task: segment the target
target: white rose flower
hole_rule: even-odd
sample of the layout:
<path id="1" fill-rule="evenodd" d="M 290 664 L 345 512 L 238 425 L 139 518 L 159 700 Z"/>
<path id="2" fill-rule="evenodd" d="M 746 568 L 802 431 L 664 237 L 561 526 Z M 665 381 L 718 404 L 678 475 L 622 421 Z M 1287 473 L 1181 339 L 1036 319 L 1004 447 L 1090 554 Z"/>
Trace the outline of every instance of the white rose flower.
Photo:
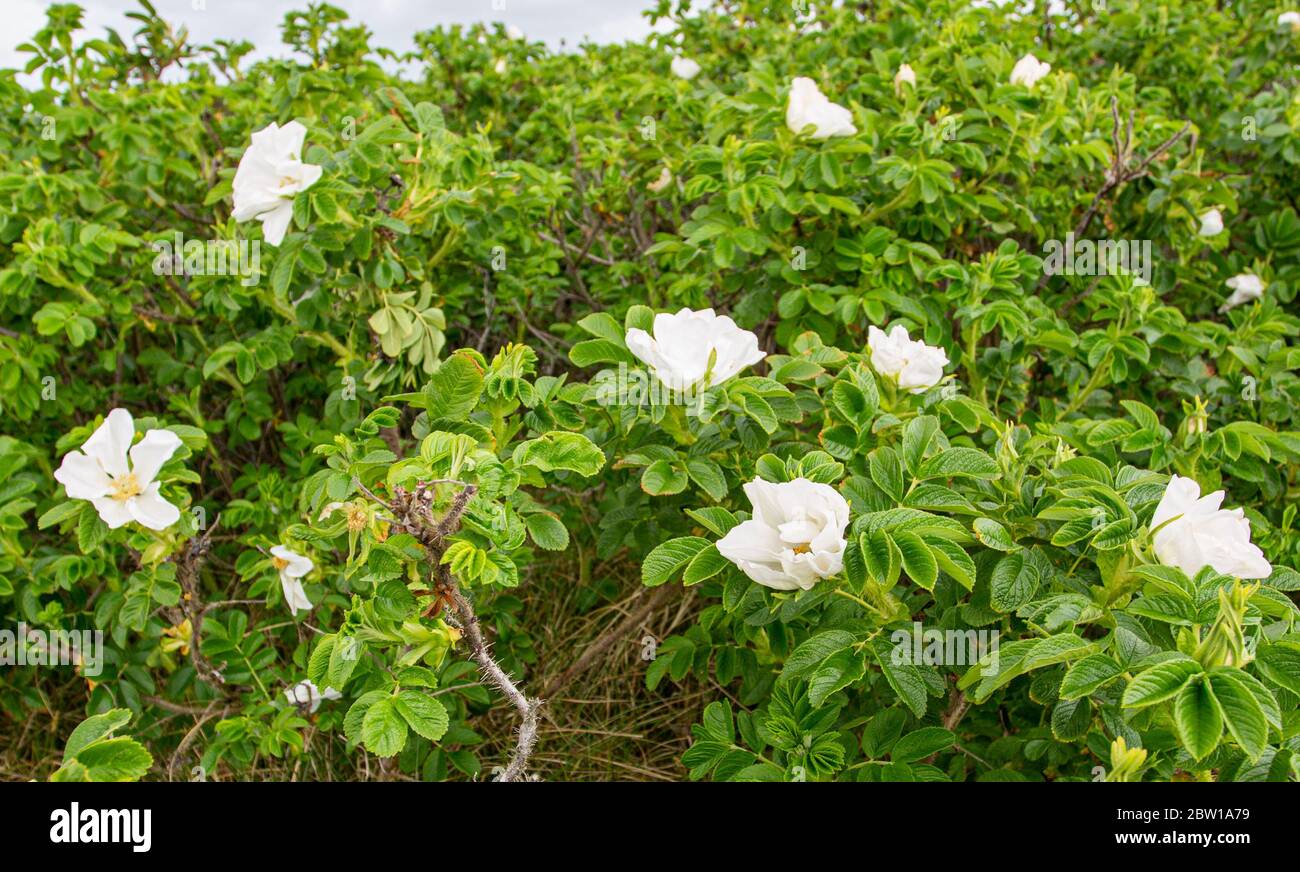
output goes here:
<path id="1" fill-rule="evenodd" d="M 295 617 L 300 610 L 309 610 L 314 606 L 307 597 L 303 588 L 301 579 L 314 569 L 314 563 L 310 559 L 293 551 L 282 545 L 277 545 L 270 549 L 273 564 L 278 571 L 286 604 Z"/>
<path id="2" fill-rule="evenodd" d="M 757 583 L 776 590 L 809 590 L 820 580 L 837 574 L 842 570 L 844 552 L 847 545 L 844 532 L 849 522 L 850 508 L 844 497 L 831 486 L 799 478 L 790 482 L 772 483 L 757 478 L 743 486 L 753 508 L 753 518 L 733 527 L 717 544 L 718 551 Z"/>
<path id="3" fill-rule="evenodd" d="M 1209 237 L 1217 235 L 1223 231 L 1224 227 L 1223 218 L 1219 209 L 1213 208 L 1206 212 L 1200 217 L 1201 225 L 1198 235 L 1202 237 Z"/>
<path id="4" fill-rule="evenodd" d="M 946 353 L 942 348 L 930 346 L 919 340 L 910 340 L 906 328 L 896 324 L 887 334 L 873 325 L 868 328 L 868 347 L 872 365 L 879 374 L 893 378 L 901 389 L 907 390 L 914 394 L 922 393 L 942 380 L 945 366 L 949 363 Z"/>
<path id="5" fill-rule="evenodd" d="M 1288 11 L 1280 14 L 1277 19 L 1278 26 L 1288 26 L 1294 30 L 1300 30 L 1300 12 L 1294 11 Z"/>
<path id="6" fill-rule="evenodd" d="M 1051 64 L 1040 62 L 1032 53 L 1028 53 L 1018 61 L 1012 71 L 1010 78 L 1011 84 L 1021 84 L 1031 88 L 1040 80 L 1050 74 Z"/>
<path id="7" fill-rule="evenodd" d="M 1191 578 L 1207 564 L 1221 574 L 1244 579 L 1259 579 L 1271 576 L 1272 568 L 1260 549 L 1250 542 L 1250 523 L 1241 508 L 1226 510 L 1220 508 L 1226 492 L 1219 490 L 1201 498 L 1199 485 L 1192 479 L 1173 475 L 1152 519 L 1151 529 L 1158 529 L 1154 536 L 1154 550 L 1161 563 L 1179 568 Z"/>
<path id="8" fill-rule="evenodd" d="M 812 79 L 798 76 L 792 82 L 786 116 L 787 124 L 791 131 L 798 134 L 811 125 L 815 127 L 812 138 L 816 140 L 823 140 L 835 136 L 853 135 L 858 131 L 852 122 L 852 114 L 848 109 L 832 102 L 823 94 Z"/>
<path id="9" fill-rule="evenodd" d="M 743 369 L 764 359 L 767 355 L 759 348 L 756 334 L 738 327 L 729 316 L 716 316 L 712 309 L 695 311 L 684 308 L 675 314 L 661 313 L 654 316 L 653 336 L 638 327 L 626 332 L 626 344 L 634 355 L 651 367 L 659 381 L 672 390 L 683 390 L 703 383 L 703 387 L 713 387 L 733 377 Z"/>
<path id="10" fill-rule="evenodd" d="M 1260 298 L 1263 294 L 1265 285 L 1258 276 L 1248 273 L 1243 273 L 1229 279 L 1224 283 L 1233 290 L 1232 294 L 1218 310 L 1222 313 L 1242 304 Z"/>
<path id="11" fill-rule="evenodd" d="M 901 94 L 903 85 L 906 84 L 915 87 L 917 83 L 915 72 L 906 62 L 900 65 L 893 81 L 896 92 Z"/>
<path id="12" fill-rule="evenodd" d="M 691 59 L 679 56 L 675 56 L 670 63 L 671 72 L 682 79 L 689 80 L 693 79 L 701 70 L 700 65 L 695 61 Z"/>
<path id="13" fill-rule="evenodd" d="M 513 24 L 507 24 L 505 27 L 505 34 L 509 39 L 516 40 L 521 40 L 525 38 L 525 35 L 521 28 Z"/>
<path id="14" fill-rule="evenodd" d="M 507 62 L 505 58 L 499 58 L 494 65 L 494 72 L 499 75 L 505 74 L 507 70 Z"/>
<path id="15" fill-rule="evenodd" d="M 139 443 L 132 445 L 135 432 L 133 418 L 126 409 L 112 409 L 103 422 L 78 450 L 70 451 L 53 477 L 65 486 L 68 498 L 88 500 L 111 530 L 134 521 L 152 530 L 163 530 L 180 520 L 180 510 L 159 495 L 160 484 L 154 480 L 159 471 L 181 445 L 181 439 L 170 430 L 150 429 Z"/>
<path id="16" fill-rule="evenodd" d="M 262 130 L 252 134 L 250 145 L 241 158 L 233 183 L 234 219 L 241 222 L 255 219 L 263 223 L 264 240 L 271 245 L 279 245 L 285 236 L 293 215 L 293 197 L 319 180 L 322 170 L 320 166 L 301 163 L 301 153 L 307 129 L 298 121 L 292 121 L 282 127 L 273 122 Z"/>
<path id="17" fill-rule="evenodd" d="M 342 693 L 327 687 L 322 694 L 309 678 L 285 690 L 285 695 L 290 704 L 298 706 L 309 705 L 311 713 L 315 713 L 320 707 L 322 700 L 336 700 L 342 697 Z"/>

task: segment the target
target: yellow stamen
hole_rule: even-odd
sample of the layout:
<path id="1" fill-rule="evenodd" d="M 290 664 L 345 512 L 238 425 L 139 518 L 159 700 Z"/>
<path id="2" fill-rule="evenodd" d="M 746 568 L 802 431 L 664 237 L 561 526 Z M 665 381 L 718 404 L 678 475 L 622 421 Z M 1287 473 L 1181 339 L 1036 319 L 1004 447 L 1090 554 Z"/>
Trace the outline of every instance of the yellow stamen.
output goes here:
<path id="1" fill-rule="evenodd" d="M 810 544 L 807 543 L 798 545 L 793 548 L 793 552 L 796 554 L 804 554 L 811 553 L 811 549 Z"/>
<path id="2" fill-rule="evenodd" d="M 276 570 L 282 570 L 288 566 L 288 561 L 279 557 L 272 557 L 272 561 L 273 565 Z"/>
<path id="3" fill-rule="evenodd" d="M 349 511 L 347 517 L 347 528 L 353 532 L 358 532 L 366 527 L 369 520 L 368 515 L 365 509 L 361 507 L 356 507 Z"/>
<path id="4" fill-rule="evenodd" d="M 140 494 L 142 489 L 134 473 L 127 473 L 113 478 L 110 485 L 110 495 L 114 500 L 125 501 Z"/>

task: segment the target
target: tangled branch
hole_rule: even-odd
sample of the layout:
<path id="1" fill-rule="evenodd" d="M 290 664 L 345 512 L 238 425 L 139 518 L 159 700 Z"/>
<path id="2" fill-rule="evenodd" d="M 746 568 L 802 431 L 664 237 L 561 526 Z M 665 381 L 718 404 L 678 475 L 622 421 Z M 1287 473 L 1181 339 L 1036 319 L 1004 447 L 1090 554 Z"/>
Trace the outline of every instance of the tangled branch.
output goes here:
<path id="1" fill-rule="evenodd" d="M 391 502 L 383 500 L 358 481 L 359 488 L 372 500 L 377 502 L 391 513 L 394 523 L 418 540 L 428 552 L 435 589 L 439 596 L 449 602 L 455 615 L 451 622 L 463 632 L 471 656 L 484 676 L 519 712 L 520 724 L 515 747 L 508 764 L 498 780 L 504 782 L 522 780 L 536 743 L 542 699 L 528 697 L 493 657 L 470 598 L 461 590 L 454 576 L 441 560 L 445 550 L 445 540 L 459 529 L 463 513 L 477 490 L 476 485 L 453 481 L 460 487 L 445 516 L 435 520 L 432 508 L 435 485 L 444 481 L 419 482 L 414 490 L 395 487 Z"/>

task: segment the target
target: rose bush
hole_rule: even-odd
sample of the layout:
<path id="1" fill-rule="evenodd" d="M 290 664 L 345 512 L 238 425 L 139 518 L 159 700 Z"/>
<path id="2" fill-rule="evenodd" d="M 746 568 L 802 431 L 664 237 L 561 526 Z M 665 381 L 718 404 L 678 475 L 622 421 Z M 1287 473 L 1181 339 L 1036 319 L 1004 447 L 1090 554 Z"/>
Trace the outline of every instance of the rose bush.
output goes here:
<path id="1" fill-rule="evenodd" d="M 685 588 L 684 622 L 638 666 L 637 680 L 660 699 L 685 698 L 680 777 L 732 780 L 1295 780 L 1300 774 L 1300 573 L 1300 344 L 1296 30 L 1276 2 L 1071 4 L 1037 14 L 959 0 L 799 6 L 732 0 L 700 12 L 661 0 L 647 14 L 665 30 L 642 43 L 557 53 L 502 25 L 423 30 L 410 57 L 395 58 L 327 3 L 284 16 L 285 57 L 247 62 L 252 46 L 179 33 L 143 3 L 134 36 L 84 34 L 77 6 L 57 3 L 25 50 L 31 81 L 0 71 L 0 382 L 7 426 L 0 447 L 0 629 L 101 631 L 103 651 L 55 668 L 2 668 L 0 710 L 14 724 L 53 710 L 85 722 L 46 757 L 17 748 L 26 772 L 65 780 L 212 777 L 303 776 L 334 755 L 420 779 L 528 777 L 548 739 L 538 646 L 548 593 L 620 587 Z M 40 666 L 54 654 L 20 635 L 0 651 Z"/>

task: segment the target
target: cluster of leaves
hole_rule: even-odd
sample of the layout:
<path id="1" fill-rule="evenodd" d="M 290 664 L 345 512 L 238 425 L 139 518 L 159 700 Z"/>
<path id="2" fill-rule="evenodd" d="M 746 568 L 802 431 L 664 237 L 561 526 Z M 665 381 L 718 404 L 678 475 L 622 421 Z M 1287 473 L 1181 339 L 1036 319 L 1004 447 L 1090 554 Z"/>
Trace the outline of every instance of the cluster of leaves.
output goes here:
<path id="1" fill-rule="evenodd" d="M 59 778 L 141 777 L 152 764 L 142 746 L 112 735 L 134 711 L 136 735 L 162 760 L 182 744 L 164 709 L 222 714 L 195 749 L 206 771 L 250 772 L 263 760 L 304 755 L 315 728 L 430 780 L 480 772 L 474 718 L 497 700 L 478 676 L 448 599 L 448 577 L 474 599 L 505 670 L 520 677 L 534 661 L 523 581 L 570 549 L 587 584 L 592 560 L 639 564 L 645 585 L 693 585 L 704 605 L 688 631 L 662 641 L 645 677 L 654 692 L 697 679 L 726 689 L 703 713 L 683 762 L 692 777 L 786 780 L 1082 779 L 1120 759 L 1126 778 L 1296 779 L 1300 748 L 1300 636 L 1296 629 L 1300 416 L 1300 222 L 1295 209 L 1298 41 L 1268 3 L 1071 4 L 1037 15 L 960 0 L 805 5 L 729 0 L 704 11 L 662 0 L 648 13 L 663 31 L 641 43 L 553 53 L 496 25 L 431 29 L 398 58 L 326 3 L 284 16 L 287 57 L 247 63 L 248 43 L 195 44 L 143 3 L 135 35 L 85 39 L 77 6 L 57 3 L 29 43 L 28 79 L 0 70 L 0 386 L 10 432 L 0 439 L 0 623 L 104 632 L 104 672 L 69 687 L 59 671 L 6 669 L 0 687 L 5 718 L 45 708 L 53 689 L 93 716 L 68 745 Z M 776 592 L 749 581 L 713 544 L 747 516 L 740 485 L 755 478 L 835 485 L 852 506 L 844 573 L 799 593 Z M 65 500 L 51 473 L 115 405 L 184 442 L 158 479 L 183 518 L 170 530 L 108 529 L 87 502 Z M 683 405 L 623 399 L 611 385 L 639 366 L 623 338 L 662 310 L 708 306 L 730 314 L 771 353 L 763 364 Z M 309 129 L 303 161 L 323 167 L 322 180 L 294 198 L 291 232 L 235 275 L 159 254 L 165 244 L 260 241 L 257 226 L 232 219 L 234 169 L 254 130 L 298 118 Z M 1276 570 L 1257 587 L 1161 566 L 1151 555 L 1149 521 L 1171 472 L 1226 491 Z M 900 324 L 949 356 L 949 379 L 918 396 L 897 392 L 863 353 L 869 325 Z M 1044 243 L 1075 233 L 1151 243 L 1151 275 L 1045 275 Z M 859 134 L 818 143 L 785 127 L 786 88 L 802 74 L 852 111 Z M 997 656 L 939 665 L 896 656 L 913 623 L 958 634 L 997 633 Z M 270 548 L 280 544 L 311 557 L 310 614 L 287 616 Z M 1220 314 L 1227 277 L 1249 270 L 1268 282 L 1265 298 Z M 316 711 L 286 702 L 284 691 L 306 678 L 345 697 Z M 1028 50 L 1054 65 L 1034 89 L 1007 82 L 1013 63 Z M 1213 207 L 1227 216 L 1223 235 L 1198 237 L 1198 216 Z M 668 73 L 674 51 L 702 66 L 689 82 Z M 918 83 L 894 85 L 905 61 Z"/>

